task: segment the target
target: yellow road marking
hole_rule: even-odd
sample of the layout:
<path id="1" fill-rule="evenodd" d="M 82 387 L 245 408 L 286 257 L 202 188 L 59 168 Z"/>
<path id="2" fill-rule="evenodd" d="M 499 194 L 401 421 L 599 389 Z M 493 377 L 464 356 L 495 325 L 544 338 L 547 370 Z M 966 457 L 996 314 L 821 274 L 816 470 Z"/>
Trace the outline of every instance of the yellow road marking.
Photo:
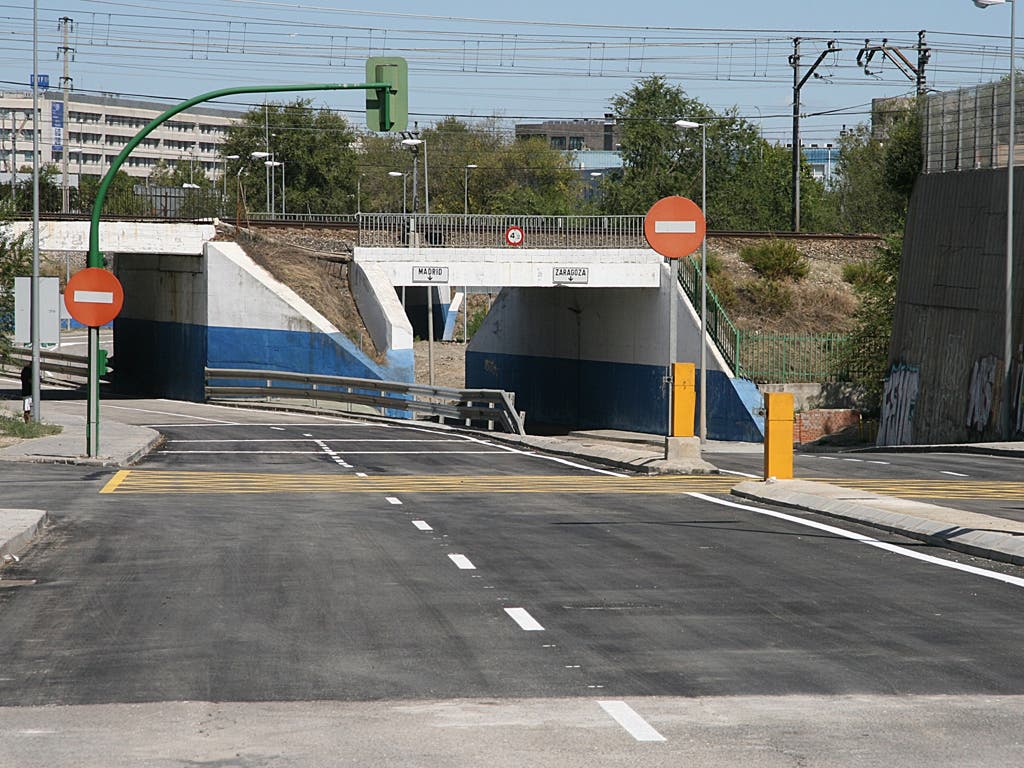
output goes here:
<path id="1" fill-rule="evenodd" d="M 712 475 L 635 477 L 541 475 L 537 476 L 403 476 L 360 477 L 332 474 L 271 474 L 126 470 L 126 476 L 113 486 L 116 475 L 103 492 L 123 494 L 128 493 L 370 493 L 396 492 L 413 493 L 609 493 L 659 494 L 697 491 L 715 493 L 725 493 L 737 482 L 737 478 Z"/>
<path id="2" fill-rule="evenodd" d="M 120 470 L 114 475 L 100 491 L 101 494 L 108 494 L 116 492 L 120 485 L 127 479 L 131 472 L 128 470 Z"/>
<path id="3" fill-rule="evenodd" d="M 562 493 L 585 494 L 665 494 L 695 492 L 726 493 L 743 478 L 726 475 L 673 475 L 617 477 L 601 475 L 577 475 L 495 476 L 491 475 L 449 476 L 403 475 L 361 477 L 337 474 L 290 474 L 138 470 L 121 470 L 99 492 L 109 494 L 176 494 L 355 493 L 436 493 L 512 494 Z M 871 480 L 844 478 L 830 478 L 817 481 L 900 498 L 945 500 L 969 499 L 1024 500 L 1024 482 L 999 481 L 929 480 Z"/>

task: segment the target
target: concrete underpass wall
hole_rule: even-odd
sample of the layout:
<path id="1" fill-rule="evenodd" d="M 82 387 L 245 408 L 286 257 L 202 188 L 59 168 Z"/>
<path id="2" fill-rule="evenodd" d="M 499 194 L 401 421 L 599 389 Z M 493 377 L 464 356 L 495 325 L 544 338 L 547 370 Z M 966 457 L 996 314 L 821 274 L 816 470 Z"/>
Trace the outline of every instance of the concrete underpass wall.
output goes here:
<path id="1" fill-rule="evenodd" d="M 1000 439 L 1000 413 L 1003 371 L 1006 222 L 1006 170 L 976 170 L 920 176 L 912 195 L 905 236 L 881 422 L 878 441 L 882 445 L 945 443 Z M 1024 289 L 1024 268 L 1018 244 L 1014 263 L 1015 285 L 1014 348 L 1018 357 L 1022 330 L 1021 296 Z M 1015 244 L 1024 239 L 1024 216 L 1015 216 Z M 1015 174 L 1015 197 L 1024 201 L 1024 174 Z M 1015 394 L 1018 404 L 1022 396 L 1019 388 Z"/>
<path id="2" fill-rule="evenodd" d="M 204 260 L 201 255 L 156 255 L 141 253 L 121 253 L 116 256 L 116 273 L 124 288 L 125 299 L 122 311 L 114 323 L 114 385 L 118 392 L 190 400 L 201 400 L 204 386 L 203 369 L 207 356 L 206 322 L 208 298 Z"/>
<path id="3" fill-rule="evenodd" d="M 473 337 L 466 355 L 466 385 L 471 388 L 499 388 L 515 392 L 517 409 L 526 411 L 527 424 L 548 423 L 586 429 L 609 428 L 664 434 L 667 426 L 667 404 L 664 378 L 668 347 L 668 322 L 669 270 L 663 267 L 661 288 L 507 288 L 502 291 L 481 328 Z M 760 441 L 764 433 L 750 412 L 762 403 L 758 390 L 751 382 L 733 382 L 716 353 L 709 356 L 709 436 L 715 439 Z M 678 360 L 699 360 L 699 322 L 678 284 L 674 293 L 679 308 Z"/>
<path id="4" fill-rule="evenodd" d="M 234 242 L 207 242 L 203 256 L 163 256 L 120 254 L 117 259 L 117 273 L 125 289 L 125 306 L 114 325 L 116 369 L 115 380 L 119 391 L 200 401 L 204 398 L 204 367 L 243 368 L 296 371 L 387 380 L 411 370 L 411 356 L 396 370 L 376 363 L 293 291 L 256 264 Z"/>

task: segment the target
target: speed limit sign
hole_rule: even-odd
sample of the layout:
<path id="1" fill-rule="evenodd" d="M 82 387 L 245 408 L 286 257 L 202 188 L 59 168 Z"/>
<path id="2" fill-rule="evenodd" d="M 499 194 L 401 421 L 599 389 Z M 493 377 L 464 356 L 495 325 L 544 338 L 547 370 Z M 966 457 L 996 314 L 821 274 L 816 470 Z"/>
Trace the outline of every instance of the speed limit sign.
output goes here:
<path id="1" fill-rule="evenodd" d="M 524 233 L 521 227 L 513 225 L 507 228 L 505 235 L 506 243 L 510 246 L 521 246 L 524 241 Z"/>

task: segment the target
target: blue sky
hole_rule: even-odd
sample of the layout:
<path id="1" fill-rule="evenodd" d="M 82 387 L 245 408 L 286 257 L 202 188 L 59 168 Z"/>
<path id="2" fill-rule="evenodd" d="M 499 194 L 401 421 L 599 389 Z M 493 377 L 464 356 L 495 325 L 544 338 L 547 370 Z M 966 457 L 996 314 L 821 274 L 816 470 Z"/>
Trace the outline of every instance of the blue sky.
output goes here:
<path id="1" fill-rule="evenodd" d="M 71 72 L 77 90 L 180 99 L 235 83 L 361 82 L 366 55 L 404 55 L 410 64 L 410 112 L 422 127 L 447 114 L 500 118 L 503 124 L 543 118 L 601 117 L 612 99 L 641 77 L 658 73 L 718 110 L 732 106 L 762 128 L 767 139 L 787 140 L 792 99 L 791 38 L 801 36 L 802 63 L 807 68 L 833 37 L 842 51 L 828 55 L 802 91 L 804 139 L 821 142 L 833 141 L 842 127 L 867 120 L 871 98 L 912 93 L 914 84 L 879 53 L 867 74 L 855 62 L 866 37 L 877 47 L 885 37 L 916 65 L 917 30 L 926 29 L 932 54 L 927 70 L 929 87 L 942 90 L 995 79 L 1009 67 L 1010 5 L 979 10 L 969 0 L 817 2 L 802 0 L 695 2 L 667 1 L 620 3 L 596 12 L 597 3 L 574 0 L 498 4 L 451 0 L 352 5 L 325 1 L 301 3 L 266 0 L 182 0 L 159 7 L 146 0 L 39 0 L 40 68 L 55 84 L 60 74 L 58 18 L 75 20 L 69 44 L 76 50 Z M 0 29 L 6 42 L 0 54 L 0 87 L 12 90 L 27 82 L 32 60 L 31 5 L 19 0 L 0 4 Z M 316 103 L 349 112 L 354 121 L 361 121 L 361 96 L 339 92 L 315 97 Z"/>

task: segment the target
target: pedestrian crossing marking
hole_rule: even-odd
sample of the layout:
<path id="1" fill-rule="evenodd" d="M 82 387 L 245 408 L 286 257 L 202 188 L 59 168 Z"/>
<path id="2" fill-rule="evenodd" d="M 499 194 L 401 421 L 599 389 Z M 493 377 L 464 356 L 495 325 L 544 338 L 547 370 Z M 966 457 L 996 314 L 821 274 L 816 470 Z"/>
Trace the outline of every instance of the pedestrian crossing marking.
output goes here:
<path id="1" fill-rule="evenodd" d="M 377 493 L 392 495 L 404 493 L 493 494 L 557 493 L 586 494 L 636 494 L 729 493 L 743 478 L 717 474 L 697 475 L 615 476 L 597 475 L 393 475 L 364 477 L 345 474 L 293 474 L 151 470 L 121 470 L 114 475 L 99 492 L 105 494 L 168 494 Z M 900 498 L 937 500 L 979 499 L 1024 501 L 1024 482 L 1001 481 L 929 480 L 882 480 L 839 478 L 818 478 L 814 481 Z"/>
<path id="2" fill-rule="evenodd" d="M 515 493 L 657 494 L 694 492 L 727 493 L 736 483 L 738 478 L 716 475 L 671 475 L 615 477 L 603 475 L 582 476 L 556 475 L 514 476 L 483 475 L 469 476 L 412 475 L 364 477 L 342 474 L 286 474 L 141 470 L 123 470 L 115 475 L 100 492 L 106 494 L 125 494 L 306 493 L 386 493 L 393 496 L 402 493 Z"/>

